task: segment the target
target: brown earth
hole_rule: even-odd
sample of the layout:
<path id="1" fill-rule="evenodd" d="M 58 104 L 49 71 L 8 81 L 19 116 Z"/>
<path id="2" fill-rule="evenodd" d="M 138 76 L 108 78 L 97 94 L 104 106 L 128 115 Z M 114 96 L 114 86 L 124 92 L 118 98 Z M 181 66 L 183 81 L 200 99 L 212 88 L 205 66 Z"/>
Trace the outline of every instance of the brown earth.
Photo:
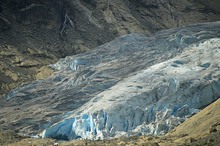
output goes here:
<path id="1" fill-rule="evenodd" d="M 218 0 L 213 0 L 210 2 L 203 0 L 143 0 L 88 0 L 50 0 L 46 1 L 42 0 L 1 0 L 0 5 L 0 95 L 25 83 L 38 79 L 43 79 L 51 74 L 52 70 L 47 67 L 42 67 L 56 62 L 59 58 L 79 53 L 98 46 L 111 40 L 120 35 L 134 32 L 152 34 L 163 29 L 178 27 L 194 23 L 213 21 L 220 20 L 219 4 Z"/>
<path id="2" fill-rule="evenodd" d="M 164 136 L 153 137 L 151 136 L 138 136 L 140 137 L 135 136 L 126 138 L 121 138 L 109 140 L 99 140 L 95 141 L 89 140 L 75 140 L 67 142 L 52 140 L 54 139 L 37 139 L 21 137 L 10 131 L 8 132 L 0 132 L 0 145 L 17 146 L 48 146 L 61 145 L 59 146 L 92 145 L 96 146 L 101 145 L 111 146 L 114 145 L 122 145 L 120 146 L 126 145 L 133 146 L 137 145 L 146 146 L 179 146 L 183 145 L 202 146 L 206 145 L 209 146 L 216 146 L 220 145 L 220 99 L 219 99 L 186 121 L 181 124 L 173 130 Z"/>

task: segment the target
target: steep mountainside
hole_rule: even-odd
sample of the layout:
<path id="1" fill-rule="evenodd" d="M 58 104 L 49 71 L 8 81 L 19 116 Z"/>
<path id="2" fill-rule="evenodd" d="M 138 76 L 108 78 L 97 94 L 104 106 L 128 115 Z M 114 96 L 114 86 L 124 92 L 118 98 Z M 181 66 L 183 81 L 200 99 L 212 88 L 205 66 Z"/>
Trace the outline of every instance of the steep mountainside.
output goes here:
<path id="1" fill-rule="evenodd" d="M 0 145 L 20 141 L 13 145 L 56 145 L 61 142 L 56 140 L 71 140 L 80 138 L 87 139 L 83 141 L 78 140 L 68 143 L 63 143 L 58 145 L 88 144 L 93 145 L 189 145 L 218 145 L 220 133 L 219 103 L 220 91 L 220 5 L 219 0 L 208 1 L 204 0 L 45 0 L 0 0 Z M 32 139 L 20 140 L 28 136 L 56 139 L 41 139 L 36 141 Z M 111 141 L 106 139 L 121 137 Z M 105 139 L 102 141 L 93 141 L 97 139 Z M 151 134 L 155 136 L 139 136 Z"/>
<path id="2" fill-rule="evenodd" d="M 10 90 L 30 81 L 47 77 L 52 74 L 53 71 L 47 67 L 41 67 L 56 62 L 59 58 L 71 55 L 91 49 L 112 40 L 117 36 L 134 32 L 152 34 L 160 30 L 170 28 L 183 26 L 189 24 L 201 22 L 215 21 L 220 19 L 219 8 L 219 4 L 218 0 L 213 0 L 208 3 L 204 0 L 115 0 L 46 0 L 1 0 L 0 3 L 0 94 L 4 94 Z"/>

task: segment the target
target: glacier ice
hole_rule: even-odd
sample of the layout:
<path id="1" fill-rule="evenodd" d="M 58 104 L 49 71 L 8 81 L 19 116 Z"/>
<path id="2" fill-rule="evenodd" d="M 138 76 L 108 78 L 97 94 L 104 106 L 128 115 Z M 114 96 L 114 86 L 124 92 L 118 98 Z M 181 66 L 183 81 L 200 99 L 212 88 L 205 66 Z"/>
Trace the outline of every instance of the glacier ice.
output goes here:
<path id="1" fill-rule="evenodd" d="M 119 37 L 114 40 L 99 47 L 84 53 L 60 59 L 56 64 L 50 65 L 55 71 L 54 75 L 44 80 L 35 81 L 21 86 L 11 91 L 3 97 L 7 104 L 2 103 L 0 113 L 2 116 L 7 115 L 14 118 L 12 122 L 20 124 L 9 125 L 11 122 L 5 122 L 4 126 L 9 126 L 19 130 L 19 132 L 30 134 L 35 134 L 44 130 L 42 137 L 51 137 L 59 139 L 65 139 L 86 138 L 91 139 L 108 138 L 120 136 L 142 134 L 163 134 L 177 125 L 216 99 L 220 97 L 219 68 L 219 52 L 220 22 L 214 22 L 212 23 L 198 24 L 180 28 L 161 31 L 152 36 L 148 36 L 134 33 Z M 17 106 L 23 109 L 12 113 Z M 5 121 L 11 120 L 5 116 Z M 16 117 L 17 113 L 22 116 Z"/>
<path id="2" fill-rule="evenodd" d="M 189 47 L 180 54 L 173 58 L 155 65 L 143 70 L 139 71 L 134 75 L 130 76 L 114 85 L 108 90 L 102 92 L 78 109 L 71 115 L 62 121 L 46 129 L 43 134 L 43 137 L 54 137 L 61 135 L 65 135 L 69 139 L 81 138 L 88 139 L 98 139 L 109 138 L 126 133 L 127 135 L 142 134 L 152 134 L 156 135 L 164 133 L 176 126 L 193 114 L 197 113 L 199 109 L 212 102 L 220 96 L 220 77 L 216 77 L 220 75 L 220 62 L 219 58 L 220 54 L 220 39 L 218 38 L 206 40 L 202 43 Z M 65 124 L 64 121 L 70 119 L 75 119 L 69 123 Z M 60 129 L 59 130 L 55 132 L 56 129 Z"/>

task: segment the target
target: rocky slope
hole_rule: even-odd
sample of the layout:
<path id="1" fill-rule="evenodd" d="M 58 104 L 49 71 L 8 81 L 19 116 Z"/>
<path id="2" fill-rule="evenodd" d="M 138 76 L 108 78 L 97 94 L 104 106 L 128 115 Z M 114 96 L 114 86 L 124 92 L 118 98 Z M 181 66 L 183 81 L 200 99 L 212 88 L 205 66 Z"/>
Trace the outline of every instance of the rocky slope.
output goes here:
<path id="1" fill-rule="evenodd" d="M 213 21 L 219 20 L 219 4 L 218 0 L 214 0 L 208 3 L 203 0 L 151 0 L 137 0 L 133 1 L 129 0 L 79 0 L 50 0 L 46 1 L 42 0 L 1 0 L 0 3 L 0 94 L 3 94 L 16 87 L 33 80 L 44 78 L 52 74 L 52 70 L 44 66 L 56 62 L 59 58 L 85 51 L 98 46 L 112 40 L 117 36 L 134 32 L 152 34 L 160 30 L 169 28 L 178 27 L 193 23 Z"/>

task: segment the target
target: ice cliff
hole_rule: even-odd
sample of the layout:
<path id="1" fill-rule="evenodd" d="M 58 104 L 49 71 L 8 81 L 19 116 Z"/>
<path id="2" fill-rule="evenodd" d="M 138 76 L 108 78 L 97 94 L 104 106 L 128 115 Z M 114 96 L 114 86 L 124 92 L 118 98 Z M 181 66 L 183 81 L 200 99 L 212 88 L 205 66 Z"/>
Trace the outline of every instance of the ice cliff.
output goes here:
<path id="1" fill-rule="evenodd" d="M 26 106 L 37 105 L 44 109 L 46 105 L 48 110 L 61 110 L 65 113 L 55 117 L 56 120 L 47 119 L 49 123 L 43 125 L 39 130 L 45 129 L 41 137 L 50 137 L 60 139 L 74 139 L 78 138 L 93 139 L 99 139 L 123 136 L 147 134 L 151 134 L 156 135 L 165 133 L 197 112 L 220 97 L 220 22 L 215 22 L 211 23 L 199 24 L 183 28 L 167 30 L 159 32 L 153 36 L 147 36 L 139 34 L 131 34 L 119 37 L 108 43 L 85 53 L 73 56 L 69 56 L 50 66 L 58 71 L 53 76 L 45 80 L 28 84 L 16 89 L 4 96 L 5 100 L 10 101 L 22 99 L 26 99 Z M 46 95 L 42 94 L 47 91 Z"/>

